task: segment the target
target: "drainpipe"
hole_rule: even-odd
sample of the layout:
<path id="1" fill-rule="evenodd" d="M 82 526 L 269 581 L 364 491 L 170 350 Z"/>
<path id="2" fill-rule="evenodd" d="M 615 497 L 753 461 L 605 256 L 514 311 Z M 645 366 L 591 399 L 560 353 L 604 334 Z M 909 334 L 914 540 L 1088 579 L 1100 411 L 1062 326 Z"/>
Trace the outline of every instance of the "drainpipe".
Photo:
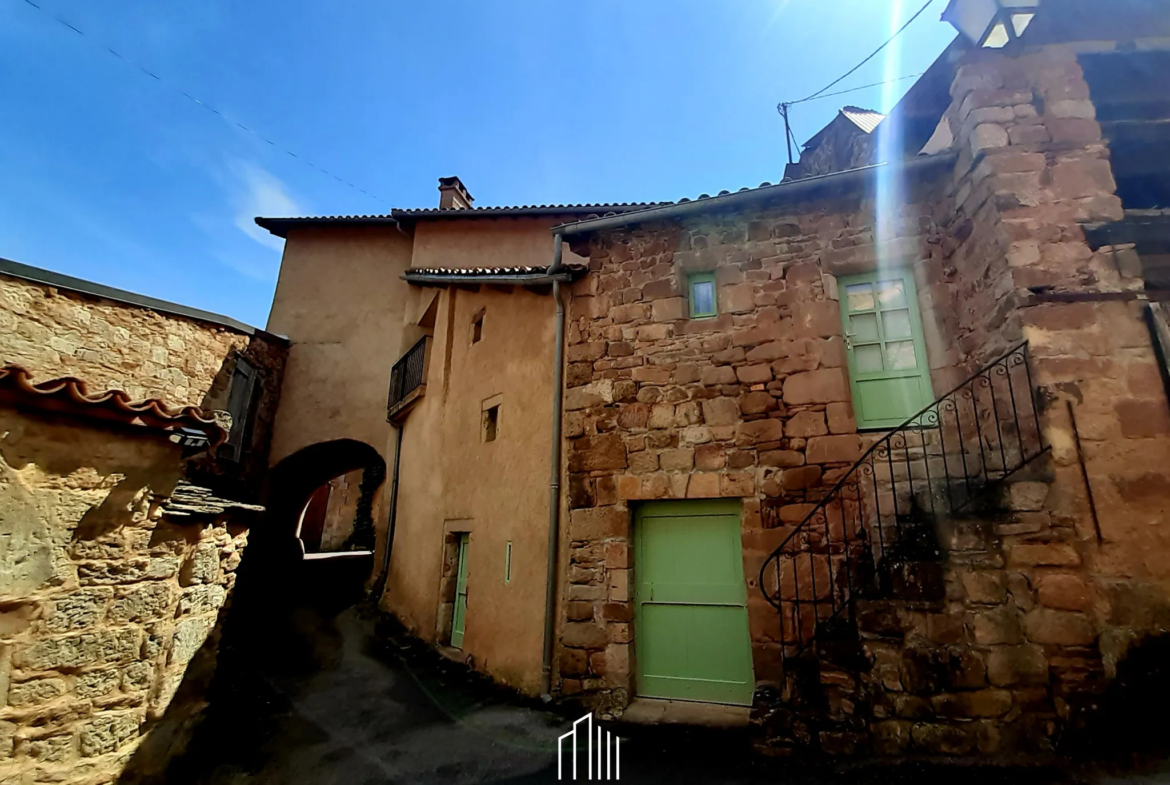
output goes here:
<path id="1" fill-rule="evenodd" d="M 562 417 L 562 402 L 564 343 L 564 322 L 565 310 L 560 288 L 560 281 L 555 278 L 562 265 L 563 236 L 559 232 L 554 235 L 554 251 L 552 264 L 548 270 L 548 276 L 553 277 L 552 292 L 556 307 L 553 382 L 549 503 L 549 517 L 546 574 L 546 600 L 541 690 L 544 702 L 551 702 L 552 666 L 555 647 L 557 580 L 557 555 L 559 540 L 560 506 L 560 480 Z"/>
<path id="2" fill-rule="evenodd" d="M 384 551 L 380 573 L 375 583 L 373 594 L 375 602 L 380 602 L 388 577 L 396 520 L 396 513 L 399 484 L 401 448 L 404 426 L 390 422 L 396 433 L 396 440 L 394 458 L 394 466 L 391 484 L 391 494 L 386 539 L 384 545 Z"/>

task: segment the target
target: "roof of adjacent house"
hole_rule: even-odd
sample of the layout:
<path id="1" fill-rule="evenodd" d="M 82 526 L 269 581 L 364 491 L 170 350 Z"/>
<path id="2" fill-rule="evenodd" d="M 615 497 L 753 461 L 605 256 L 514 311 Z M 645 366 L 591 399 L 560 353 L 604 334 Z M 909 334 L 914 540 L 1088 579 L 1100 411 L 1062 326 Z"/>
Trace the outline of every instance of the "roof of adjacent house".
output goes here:
<path id="1" fill-rule="evenodd" d="M 0 257 L 0 274 L 108 300 L 218 325 L 249 335 L 255 334 L 256 328 L 226 316 L 112 287 L 25 264 Z"/>
<path id="2" fill-rule="evenodd" d="M 900 160 L 892 164 L 879 164 L 798 179 L 785 180 L 775 184 L 766 182 L 755 188 L 742 188 L 735 192 L 725 190 L 714 196 L 702 194 L 695 200 L 683 199 L 673 203 L 664 203 L 639 210 L 590 217 L 553 228 L 553 232 L 567 236 L 584 234 L 658 220 L 666 220 L 722 208 L 730 208 L 767 199 L 793 198 L 817 189 L 848 188 L 876 179 L 877 172 L 889 169 L 908 175 L 951 164 L 956 156 L 952 151 Z"/>
<path id="3" fill-rule="evenodd" d="M 866 133 L 872 133 L 884 119 L 885 115 L 876 111 L 853 106 L 845 106 L 839 110 L 839 114 L 852 122 L 860 129 Z"/>
<path id="4" fill-rule="evenodd" d="M 275 235 L 284 238 L 290 229 L 324 226 L 394 226 L 422 221 L 511 217 L 516 218 L 546 216 L 562 216 L 566 217 L 613 213 L 642 209 L 670 202 L 627 202 L 621 203 L 523 205 L 517 206 L 491 206 L 467 208 L 434 208 L 392 209 L 388 214 L 372 215 L 347 215 L 300 217 L 255 217 L 255 223 Z"/>
<path id="5" fill-rule="evenodd" d="M 818 147 L 829 132 L 836 127 L 841 125 L 843 120 L 849 123 L 848 128 L 855 128 L 866 134 L 871 134 L 887 116 L 876 111 L 853 106 L 845 106 L 839 110 L 838 114 L 827 124 L 802 145 L 803 149 L 807 150 Z"/>
<path id="6" fill-rule="evenodd" d="M 91 393 L 84 381 L 75 377 L 61 377 L 34 383 L 31 372 L 19 365 L 9 364 L 0 367 L 0 403 L 13 403 L 34 408 L 113 421 L 126 425 L 149 428 L 157 431 L 176 432 L 185 429 L 199 432 L 205 435 L 213 448 L 226 441 L 227 433 L 216 421 L 196 406 L 173 408 L 155 397 L 134 402 L 124 391 L 113 390 Z"/>

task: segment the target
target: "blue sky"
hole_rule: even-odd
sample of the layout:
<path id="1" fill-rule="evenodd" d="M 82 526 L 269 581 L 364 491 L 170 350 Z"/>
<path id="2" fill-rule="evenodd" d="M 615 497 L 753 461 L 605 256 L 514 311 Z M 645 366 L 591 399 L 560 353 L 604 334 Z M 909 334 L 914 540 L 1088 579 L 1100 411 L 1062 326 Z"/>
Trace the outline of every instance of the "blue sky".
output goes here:
<path id="1" fill-rule="evenodd" d="M 787 157 L 776 102 L 802 98 L 835 79 L 872 51 L 926 0 L 446 0 L 442 2 L 279 0 L 34 0 L 0 0 L 0 173 L 0 256 L 264 324 L 279 270 L 281 242 L 251 224 L 253 215 L 378 213 L 392 207 L 435 206 L 437 177 L 458 174 L 480 205 L 673 199 L 779 180 Z M 889 49 L 835 89 L 923 71 L 953 38 L 953 29 L 938 20 L 946 0 L 937 0 Z M 794 106 L 794 131 L 803 143 L 845 103 L 886 109 L 912 82 Z M 379 197 L 374 200 L 288 155 L 288 150 Z M 108 53 L 109 47 L 160 76 L 159 82 Z M 230 123 L 186 99 L 180 89 L 230 116 Z M 83 36 L 56 22 L 53 14 L 84 30 Z M 235 126 L 235 121 L 259 132 L 275 146 Z"/>

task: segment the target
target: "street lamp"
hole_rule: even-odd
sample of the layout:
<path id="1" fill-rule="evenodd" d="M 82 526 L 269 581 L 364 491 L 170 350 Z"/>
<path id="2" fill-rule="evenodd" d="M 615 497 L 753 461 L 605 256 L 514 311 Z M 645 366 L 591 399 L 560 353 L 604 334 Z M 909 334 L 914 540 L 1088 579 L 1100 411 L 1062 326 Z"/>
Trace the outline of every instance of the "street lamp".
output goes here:
<path id="1" fill-rule="evenodd" d="M 998 49 L 1019 38 L 1031 23 L 1041 0 L 952 0 L 942 15 L 943 20 L 951 24 L 961 33 L 981 47 Z"/>

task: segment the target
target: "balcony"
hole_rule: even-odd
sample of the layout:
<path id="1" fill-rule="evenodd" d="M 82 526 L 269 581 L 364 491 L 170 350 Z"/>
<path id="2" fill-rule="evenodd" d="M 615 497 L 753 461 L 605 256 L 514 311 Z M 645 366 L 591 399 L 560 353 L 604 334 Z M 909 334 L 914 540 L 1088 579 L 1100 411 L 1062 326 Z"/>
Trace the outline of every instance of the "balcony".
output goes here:
<path id="1" fill-rule="evenodd" d="M 394 365 L 392 369 L 388 398 L 387 421 L 396 422 L 403 418 L 408 410 L 425 395 L 426 387 L 429 336 L 424 336 L 409 349 Z"/>

